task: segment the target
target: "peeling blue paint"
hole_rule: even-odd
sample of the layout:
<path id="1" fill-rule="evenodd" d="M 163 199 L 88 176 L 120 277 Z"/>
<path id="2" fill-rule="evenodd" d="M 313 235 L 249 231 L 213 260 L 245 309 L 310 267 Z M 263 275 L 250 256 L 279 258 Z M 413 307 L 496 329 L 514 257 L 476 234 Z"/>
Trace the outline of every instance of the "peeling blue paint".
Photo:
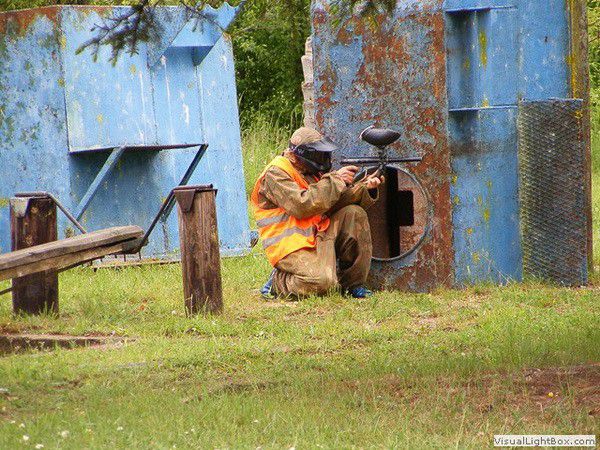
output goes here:
<path id="1" fill-rule="evenodd" d="M 103 48 L 95 64 L 88 51 L 76 54 L 77 48 L 92 36 L 89 29 L 112 9 L 64 6 L 0 14 L 0 197 L 10 197 L 17 191 L 48 190 L 55 194 L 71 209 L 75 208 L 107 158 L 109 152 L 85 153 L 80 151 L 131 145 L 159 146 L 207 142 L 209 148 L 189 184 L 213 183 L 218 190 L 217 202 L 220 238 L 223 254 L 241 254 L 249 249 L 250 236 L 244 186 L 233 54 L 230 39 L 223 33 L 240 9 L 227 5 L 217 10 L 207 9 L 207 16 L 196 23 L 182 7 L 160 7 L 155 10 L 166 31 L 164 40 L 141 45 L 137 55 L 123 54 L 114 66 L 109 60 L 110 49 Z M 102 185 L 82 220 L 90 230 L 133 223 L 147 228 L 167 194 L 180 180 L 195 154 L 196 148 L 158 151 L 128 151 Z M 177 217 L 173 213 L 168 221 L 154 232 L 143 254 L 152 257 L 176 254 L 178 245 Z M 8 210 L 3 207 L 0 211 L 0 248 L 10 247 Z M 68 225 L 61 217 L 60 230 L 63 235 Z M 122 6 L 111 11 L 124 11 Z M 18 23 L 26 23 L 20 30 Z"/>

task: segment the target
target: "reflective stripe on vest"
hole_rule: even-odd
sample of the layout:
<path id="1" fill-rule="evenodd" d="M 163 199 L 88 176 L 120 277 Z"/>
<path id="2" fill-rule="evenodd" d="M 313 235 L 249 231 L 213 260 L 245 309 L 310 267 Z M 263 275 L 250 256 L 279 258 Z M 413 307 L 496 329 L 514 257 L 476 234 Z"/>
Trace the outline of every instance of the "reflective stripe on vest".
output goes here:
<path id="1" fill-rule="evenodd" d="M 298 219 L 288 214 L 283 208 L 263 209 L 259 203 L 259 191 L 266 172 L 272 165 L 285 171 L 302 189 L 307 189 L 310 185 L 293 166 L 287 158 L 279 156 L 269 163 L 255 184 L 251 197 L 251 202 L 253 207 L 259 234 L 262 240 L 266 255 L 270 263 L 274 266 L 287 255 L 303 248 L 314 248 L 316 244 L 316 233 L 327 229 L 329 225 L 329 220 L 326 216 L 316 215 L 308 218 Z"/>
<path id="2" fill-rule="evenodd" d="M 263 244 L 264 247 L 267 248 L 277 244 L 287 237 L 292 235 L 297 234 L 308 237 L 313 235 L 314 231 L 314 227 L 312 226 L 307 229 L 303 229 L 296 227 L 289 228 L 282 232 L 282 233 L 271 238 L 264 239 Z"/>
<path id="3" fill-rule="evenodd" d="M 287 213 L 279 215 L 273 217 L 261 219 L 256 221 L 256 225 L 260 228 L 268 226 L 277 223 L 286 222 L 289 217 L 290 216 Z"/>

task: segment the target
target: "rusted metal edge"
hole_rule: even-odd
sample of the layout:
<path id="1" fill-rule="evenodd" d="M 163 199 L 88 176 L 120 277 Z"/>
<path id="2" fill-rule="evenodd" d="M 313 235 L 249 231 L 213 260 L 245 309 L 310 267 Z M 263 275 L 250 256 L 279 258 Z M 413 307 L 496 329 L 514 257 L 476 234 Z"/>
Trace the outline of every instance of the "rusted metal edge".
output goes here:
<path id="1" fill-rule="evenodd" d="M 586 200 L 585 211 L 587 222 L 587 247 L 588 269 L 591 274 L 594 270 L 593 257 L 593 228 L 592 205 L 592 190 L 591 127 L 589 66 L 588 48 L 589 44 L 587 21 L 587 3 L 583 0 L 568 0 L 567 4 L 569 9 L 571 38 L 570 47 L 571 92 L 573 98 L 579 98 L 583 100 L 583 138 L 585 145 L 585 178 Z"/>

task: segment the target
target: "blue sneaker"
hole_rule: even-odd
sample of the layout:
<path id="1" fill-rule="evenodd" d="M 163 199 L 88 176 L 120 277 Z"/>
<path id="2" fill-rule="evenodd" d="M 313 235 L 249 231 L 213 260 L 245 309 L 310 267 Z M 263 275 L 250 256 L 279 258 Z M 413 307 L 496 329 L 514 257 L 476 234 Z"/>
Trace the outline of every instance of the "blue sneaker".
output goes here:
<path id="1" fill-rule="evenodd" d="M 263 298 L 269 300 L 273 299 L 277 296 L 276 295 L 273 289 L 273 279 L 277 269 L 273 269 L 268 280 L 265 284 L 260 290 L 260 292 Z"/>
<path id="2" fill-rule="evenodd" d="M 353 288 L 352 288 L 347 291 L 347 294 L 356 299 L 360 299 L 367 298 L 371 297 L 373 294 L 373 292 L 364 286 L 357 286 Z"/>

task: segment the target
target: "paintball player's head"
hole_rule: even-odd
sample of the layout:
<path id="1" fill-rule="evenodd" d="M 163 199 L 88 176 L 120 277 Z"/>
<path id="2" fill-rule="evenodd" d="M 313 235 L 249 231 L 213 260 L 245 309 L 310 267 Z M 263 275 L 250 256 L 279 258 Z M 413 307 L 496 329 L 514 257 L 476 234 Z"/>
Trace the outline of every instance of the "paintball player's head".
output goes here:
<path id="1" fill-rule="evenodd" d="M 302 127 L 295 131 L 290 139 L 289 152 L 292 162 L 299 166 L 303 172 L 315 175 L 330 172 L 332 167 L 332 152 L 338 148 L 333 142 L 314 129 L 306 127 Z"/>

